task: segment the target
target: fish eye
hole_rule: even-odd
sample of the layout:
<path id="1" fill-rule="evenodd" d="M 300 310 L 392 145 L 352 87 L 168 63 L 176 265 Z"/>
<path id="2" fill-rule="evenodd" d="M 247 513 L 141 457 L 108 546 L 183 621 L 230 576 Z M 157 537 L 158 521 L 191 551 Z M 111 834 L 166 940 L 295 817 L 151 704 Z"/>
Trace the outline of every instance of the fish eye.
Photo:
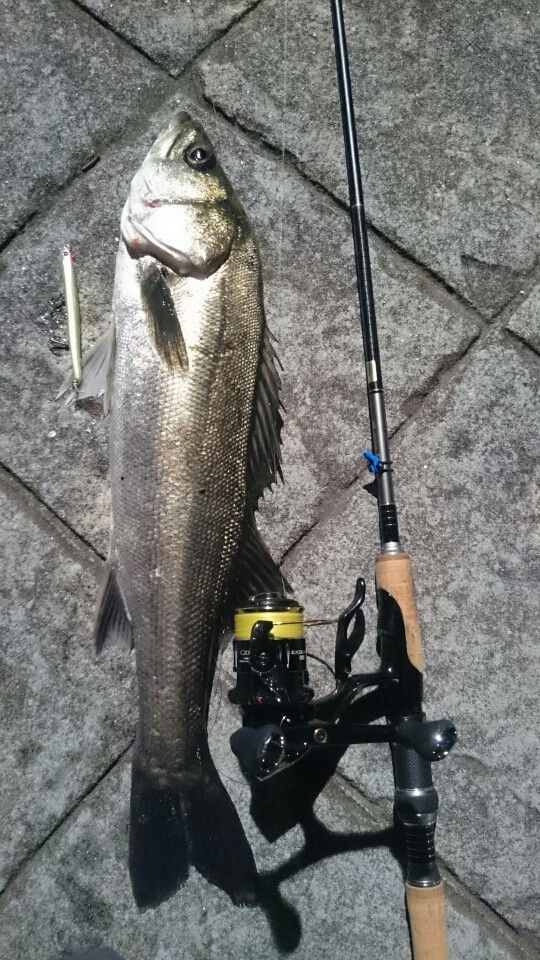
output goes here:
<path id="1" fill-rule="evenodd" d="M 200 171 L 204 171 L 210 168 L 214 163 L 214 158 L 211 152 L 203 146 L 199 144 L 194 144 L 186 149 L 184 156 L 186 161 L 192 168 Z"/>

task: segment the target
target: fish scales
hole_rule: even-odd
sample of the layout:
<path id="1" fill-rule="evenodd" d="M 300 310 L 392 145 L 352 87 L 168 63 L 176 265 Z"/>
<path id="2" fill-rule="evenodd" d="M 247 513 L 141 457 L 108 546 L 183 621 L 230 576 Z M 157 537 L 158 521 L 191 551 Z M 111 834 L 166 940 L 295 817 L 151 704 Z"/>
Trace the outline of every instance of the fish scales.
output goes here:
<path id="1" fill-rule="evenodd" d="M 98 651 L 110 639 L 130 640 L 135 647 L 139 698 L 139 718 L 133 756 L 130 837 L 130 871 L 135 898 L 140 907 L 157 906 L 187 879 L 190 865 L 228 893 L 234 903 L 253 903 L 256 896 L 256 868 L 241 822 L 212 762 L 207 739 L 208 708 L 220 636 L 234 605 L 256 591 L 282 589 L 284 581 L 256 531 L 254 515 L 259 497 L 280 470 L 279 376 L 265 321 L 259 256 L 250 225 L 201 126 L 181 113 L 155 142 L 131 186 L 122 218 L 122 235 L 117 260 L 113 306 L 114 337 L 108 336 L 88 362 L 91 383 L 81 383 L 82 396 L 107 386 L 105 405 L 111 407 L 112 534 L 108 576 L 98 607 L 95 632 Z M 105 361 L 110 351 L 112 376 Z"/>
<path id="2" fill-rule="evenodd" d="M 140 715 L 139 730 L 140 760 L 153 772 L 181 770 L 200 746 L 201 729 L 205 723 L 219 627 L 233 562 L 241 540 L 247 501 L 247 466 L 254 399 L 264 327 L 264 315 L 259 293 L 258 258 L 250 235 L 244 228 L 224 265 L 208 279 L 179 278 L 172 283 L 172 293 L 185 336 L 189 362 L 189 377 L 178 376 L 165 368 L 152 348 L 148 349 L 147 322 L 136 276 L 142 265 L 120 250 L 119 258 L 120 279 L 115 298 L 117 353 L 112 424 L 111 480 L 115 523 L 114 543 L 119 585 L 132 619 L 138 670 Z"/>

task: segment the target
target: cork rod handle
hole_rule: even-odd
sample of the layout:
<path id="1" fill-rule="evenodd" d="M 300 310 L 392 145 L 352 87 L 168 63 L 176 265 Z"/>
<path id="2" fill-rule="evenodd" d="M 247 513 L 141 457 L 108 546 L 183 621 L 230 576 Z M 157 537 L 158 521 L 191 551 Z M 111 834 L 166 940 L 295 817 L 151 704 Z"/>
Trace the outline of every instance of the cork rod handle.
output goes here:
<path id="1" fill-rule="evenodd" d="M 375 567 L 376 586 L 385 590 L 398 602 L 403 616 L 408 656 L 410 661 L 421 673 L 424 669 L 424 663 L 419 620 L 411 561 L 409 555 L 405 553 L 396 554 L 381 554 L 376 558 Z"/>
<path id="2" fill-rule="evenodd" d="M 442 882 L 435 886 L 426 888 L 414 887 L 406 882 L 406 901 L 410 924 L 414 960 L 448 960 L 445 897 L 444 886 Z"/>
<path id="3" fill-rule="evenodd" d="M 445 897 L 443 882 L 427 887 L 414 886 L 409 883 L 405 884 L 406 901 L 410 924 L 414 960 L 448 960 Z M 424 664 L 419 619 L 410 557 L 405 553 L 379 555 L 376 560 L 376 585 L 389 593 L 399 605 L 403 617 L 408 657 L 412 665 L 422 673 L 424 668 Z"/>

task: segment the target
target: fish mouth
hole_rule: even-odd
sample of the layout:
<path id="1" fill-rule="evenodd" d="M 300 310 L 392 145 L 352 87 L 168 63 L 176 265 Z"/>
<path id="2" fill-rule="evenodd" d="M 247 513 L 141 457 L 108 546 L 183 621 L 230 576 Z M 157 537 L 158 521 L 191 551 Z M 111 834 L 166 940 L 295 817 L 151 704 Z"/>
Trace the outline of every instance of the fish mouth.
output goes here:
<path id="1" fill-rule="evenodd" d="M 192 272 L 192 266 L 188 258 L 180 251 L 162 239 L 157 239 L 148 224 L 144 225 L 133 217 L 129 197 L 122 214 L 121 223 L 121 234 L 129 254 L 134 259 L 139 259 L 145 256 L 150 256 L 177 275 L 182 276 Z M 153 143 L 146 162 L 150 160 L 162 160 L 167 157 L 187 125 L 193 123 L 191 115 L 186 111 L 180 111 L 166 129 Z M 145 189 L 150 196 L 151 192 L 145 177 L 144 183 Z M 155 206 L 161 206 L 161 202 L 157 201 Z"/>

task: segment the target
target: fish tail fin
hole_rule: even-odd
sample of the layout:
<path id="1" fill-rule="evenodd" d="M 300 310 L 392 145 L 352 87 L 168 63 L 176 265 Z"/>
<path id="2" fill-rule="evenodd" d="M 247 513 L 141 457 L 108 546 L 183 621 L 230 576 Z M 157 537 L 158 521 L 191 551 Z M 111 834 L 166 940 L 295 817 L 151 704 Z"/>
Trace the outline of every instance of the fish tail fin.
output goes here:
<path id="1" fill-rule="evenodd" d="M 212 762 L 209 757 L 205 764 L 174 778 L 165 786 L 157 786 L 134 761 L 132 782 L 129 865 L 134 896 L 139 908 L 155 907 L 172 895 L 187 880 L 190 863 L 211 883 L 223 889 L 236 905 L 252 905 L 256 903 L 256 869 L 253 855 L 236 810 Z"/>
<path id="2" fill-rule="evenodd" d="M 172 895 L 187 878 L 189 869 L 187 841 L 179 796 L 171 787 L 158 786 L 133 762 L 132 778 L 129 850 L 129 866 L 134 897 L 139 908 L 155 907 Z"/>

